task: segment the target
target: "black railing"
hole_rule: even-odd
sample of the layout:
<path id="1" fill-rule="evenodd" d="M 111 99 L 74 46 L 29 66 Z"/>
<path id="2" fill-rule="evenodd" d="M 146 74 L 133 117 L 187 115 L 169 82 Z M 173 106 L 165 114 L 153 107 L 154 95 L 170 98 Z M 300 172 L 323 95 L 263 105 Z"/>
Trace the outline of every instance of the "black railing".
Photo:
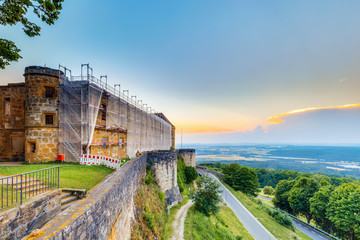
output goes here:
<path id="1" fill-rule="evenodd" d="M 59 188 L 59 179 L 60 169 L 57 165 L 57 167 L 53 167 L 34 171 L 21 174 L 4 177 L 0 178 L 1 194 L 1 209 L 12 206 L 17 203 L 22 204 L 24 200 L 42 193 L 52 189 Z"/>

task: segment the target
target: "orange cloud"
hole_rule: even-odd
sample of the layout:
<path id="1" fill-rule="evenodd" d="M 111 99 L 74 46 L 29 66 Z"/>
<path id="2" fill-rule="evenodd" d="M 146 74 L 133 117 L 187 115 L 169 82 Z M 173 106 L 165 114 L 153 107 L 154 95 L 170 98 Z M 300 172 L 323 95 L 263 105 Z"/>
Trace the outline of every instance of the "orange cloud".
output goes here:
<path id="1" fill-rule="evenodd" d="M 286 113 L 278 114 L 267 118 L 267 120 L 268 122 L 276 124 L 284 122 L 281 118 L 286 116 L 301 113 L 311 111 L 321 110 L 326 109 L 343 109 L 352 108 L 356 108 L 360 107 L 360 104 L 347 104 L 349 105 L 337 106 L 321 107 L 317 107 L 301 109 L 293 110 Z"/>

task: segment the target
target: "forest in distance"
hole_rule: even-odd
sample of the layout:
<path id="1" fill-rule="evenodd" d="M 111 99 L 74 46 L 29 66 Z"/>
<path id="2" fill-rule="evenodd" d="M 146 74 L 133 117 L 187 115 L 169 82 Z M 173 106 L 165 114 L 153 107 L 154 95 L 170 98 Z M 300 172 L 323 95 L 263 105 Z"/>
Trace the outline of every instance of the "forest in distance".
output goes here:
<path id="1" fill-rule="evenodd" d="M 243 166 L 254 168 L 261 168 L 283 170 L 291 170 L 316 174 L 319 173 L 336 176 L 347 176 L 356 178 L 360 178 L 360 146 L 322 146 L 300 145 L 286 145 L 254 144 L 240 145 L 221 144 L 217 145 L 211 144 L 186 144 L 182 148 L 196 148 L 196 163 L 218 162 L 224 164 L 237 163 Z"/>

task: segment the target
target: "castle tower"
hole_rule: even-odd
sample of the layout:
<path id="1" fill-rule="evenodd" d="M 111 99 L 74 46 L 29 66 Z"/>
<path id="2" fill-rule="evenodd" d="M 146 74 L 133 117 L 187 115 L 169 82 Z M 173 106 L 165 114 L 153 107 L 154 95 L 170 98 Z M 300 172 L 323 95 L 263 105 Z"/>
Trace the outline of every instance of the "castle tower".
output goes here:
<path id="1" fill-rule="evenodd" d="M 59 74 L 63 74 L 62 72 L 45 67 L 34 66 L 30 66 L 25 68 L 25 140 L 25 160 L 30 163 L 54 161 L 57 159 L 59 130 L 58 120 L 59 106 L 58 100 L 59 86 Z"/>

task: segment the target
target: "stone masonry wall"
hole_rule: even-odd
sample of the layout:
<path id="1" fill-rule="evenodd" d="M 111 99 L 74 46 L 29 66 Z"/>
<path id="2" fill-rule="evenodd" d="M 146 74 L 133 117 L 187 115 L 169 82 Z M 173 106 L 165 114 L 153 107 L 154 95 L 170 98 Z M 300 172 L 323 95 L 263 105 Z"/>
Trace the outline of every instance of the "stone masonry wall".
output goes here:
<path id="1" fill-rule="evenodd" d="M 94 145 L 90 146 L 90 154 L 95 155 L 100 155 L 118 159 L 121 159 L 127 157 L 126 149 L 126 145 L 120 145 L 117 144 L 113 145 L 107 145 L 106 149 L 103 148 L 103 145 Z M 103 142 L 103 138 L 107 137 L 107 142 L 111 143 L 115 143 L 119 142 L 119 138 L 122 139 L 122 142 L 126 143 L 126 136 L 127 136 L 126 132 L 121 132 L 112 130 L 112 132 L 108 130 L 106 133 L 103 129 L 95 129 L 93 138 L 92 142 L 95 143 L 99 143 Z"/>
<path id="2" fill-rule="evenodd" d="M 166 201 L 170 204 L 173 202 L 182 200 L 177 182 L 177 155 L 175 151 L 160 151 L 156 152 L 148 152 L 148 164 L 151 165 L 151 168 L 155 175 L 156 182 L 159 186 L 161 191 L 163 191 L 166 195 Z"/>
<path id="3" fill-rule="evenodd" d="M 31 163 L 53 161 L 57 159 L 58 149 L 58 133 L 59 129 L 58 124 L 58 113 L 59 105 L 58 101 L 59 83 L 59 71 L 45 67 L 31 66 L 25 68 L 25 93 L 26 97 L 25 108 L 25 134 L 26 138 L 25 149 L 26 149 L 25 160 Z M 53 124 L 47 124 L 46 122 L 46 115 L 53 115 Z M 46 89 L 49 88 L 53 90 L 53 97 L 46 96 Z"/>
<path id="4" fill-rule="evenodd" d="M 195 149 L 180 149 L 176 151 L 178 152 L 178 154 L 183 158 L 185 163 L 187 166 L 191 166 L 195 167 L 196 163 L 195 154 Z"/>
<path id="5" fill-rule="evenodd" d="M 25 134 L 25 129 L 24 125 L 25 119 L 24 113 L 25 99 L 25 92 L 24 94 L 25 84 L 23 83 L 19 83 L 17 84 L 9 84 L 6 86 L 0 86 L 0 159 L 11 159 L 15 155 L 22 154 L 24 150 Z M 4 102 L 9 100 L 10 105 L 10 109 L 4 109 L 8 103 Z"/>
<path id="6" fill-rule="evenodd" d="M 22 205 L 10 209 L 0 213 L 0 239 L 7 239 L 11 240 L 16 239 L 22 239 L 37 217 L 46 206 L 44 211 L 37 221 L 33 227 L 33 229 L 40 228 L 48 221 L 58 214 L 61 210 L 61 190 L 57 189 L 52 191 L 41 194 L 26 202 Z"/>
<path id="7" fill-rule="evenodd" d="M 119 170 L 111 174 L 95 187 L 88 192 L 86 198 L 78 201 L 55 217 L 36 233 L 36 239 L 76 240 L 93 239 L 101 240 L 110 239 L 130 239 L 132 226 L 134 219 L 134 209 L 135 211 L 134 201 L 141 182 L 146 173 L 146 163 L 147 155 L 146 153 L 128 162 Z M 31 239 L 30 235 L 27 239 Z"/>

